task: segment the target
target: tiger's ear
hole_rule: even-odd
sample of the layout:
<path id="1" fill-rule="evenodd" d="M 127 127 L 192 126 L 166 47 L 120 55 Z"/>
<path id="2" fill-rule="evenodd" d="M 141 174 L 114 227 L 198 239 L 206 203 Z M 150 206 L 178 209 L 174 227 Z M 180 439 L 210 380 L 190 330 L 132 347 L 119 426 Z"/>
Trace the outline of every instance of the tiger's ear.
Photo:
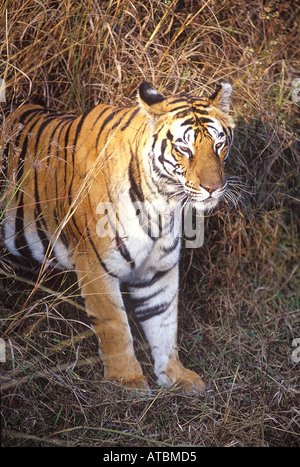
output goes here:
<path id="1" fill-rule="evenodd" d="M 221 82 L 218 86 L 216 90 L 209 98 L 210 103 L 215 107 L 219 108 L 222 112 L 227 113 L 229 112 L 231 93 L 232 95 L 232 88 L 230 84 L 225 82 Z"/>
<path id="2" fill-rule="evenodd" d="M 139 87 L 138 94 L 138 99 L 140 106 L 145 112 L 148 115 L 152 116 L 157 116 L 163 114 L 167 111 L 166 106 L 166 100 L 164 96 L 163 96 L 151 86 L 146 82 L 142 82 Z"/>

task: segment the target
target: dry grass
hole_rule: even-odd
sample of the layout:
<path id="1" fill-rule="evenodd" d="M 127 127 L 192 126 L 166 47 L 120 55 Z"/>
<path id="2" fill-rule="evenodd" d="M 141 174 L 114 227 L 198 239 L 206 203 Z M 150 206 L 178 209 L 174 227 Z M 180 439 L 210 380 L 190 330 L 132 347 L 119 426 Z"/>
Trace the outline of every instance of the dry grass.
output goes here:
<path id="1" fill-rule="evenodd" d="M 254 0 L 250 9 L 244 1 L 151 0 L 137 1 L 123 0 L 72 2 L 14 0 L 1 3 L 0 77 L 6 80 L 8 99 L 18 101 L 43 101 L 49 106 L 78 113 L 100 102 L 130 105 L 141 80 L 146 79 L 162 92 L 192 91 L 196 94 L 211 90 L 219 79 L 230 80 L 234 87 L 233 105 L 237 125 L 235 141 L 228 169 L 235 192 L 242 192 L 243 198 L 236 208 L 225 203 L 206 220 L 205 243 L 201 249 L 182 251 L 180 337 L 181 356 L 185 364 L 199 372 L 207 382 L 207 394 L 198 398 L 188 397 L 175 390 L 161 391 L 156 388 L 150 397 L 135 394 L 103 380 L 103 370 L 97 355 L 97 342 L 89 329 L 73 273 L 45 278 L 37 285 L 33 277 L 23 277 L 12 268 L 4 251 L 0 263 L 1 273 L 0 294 L 1 334 L 6 343 L 7 361 L 1 364 L 1 412 L 2 444 L 6 446 L 204 446 L 298 446 L 300 437 L 299 388 L 299 364 L 291 359 L 293 339 L 300 337 L 299 314 L 299 205 L 296 200 L 299 187 L 297 158 L 299 146 L 296 134 L 299 106 L 291 98 L 293 80 L 298 77 L 299 8 L 296 1 L 287 2 Z M 137 339 L 137 354 L 154 389 L 153 372 L 145 344 L 133 322 Z"/>

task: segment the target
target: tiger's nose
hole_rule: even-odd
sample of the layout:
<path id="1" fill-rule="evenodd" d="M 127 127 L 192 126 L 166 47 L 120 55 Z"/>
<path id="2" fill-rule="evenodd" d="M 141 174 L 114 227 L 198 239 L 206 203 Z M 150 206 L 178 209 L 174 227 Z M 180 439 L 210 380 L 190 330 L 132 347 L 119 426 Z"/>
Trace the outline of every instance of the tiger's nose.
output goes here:
<path id="1" fill-rule="evenodd" d="M 202 187 L 210 193 L 212 193 L 218 189 L 221 185 L 222 184 L 219 184 L 214 186 L 206 185 L 202 185 Z"/>

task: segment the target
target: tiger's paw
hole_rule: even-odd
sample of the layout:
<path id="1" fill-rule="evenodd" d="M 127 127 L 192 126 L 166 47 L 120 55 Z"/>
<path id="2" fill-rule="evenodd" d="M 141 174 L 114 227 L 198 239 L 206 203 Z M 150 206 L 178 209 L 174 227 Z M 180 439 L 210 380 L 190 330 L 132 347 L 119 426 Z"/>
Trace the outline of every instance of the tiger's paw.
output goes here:
<path id="1" fill-rule="evenodd" d="M 145 391 L 146 392 L 150 392 L 150 388 L 146 378 L 146 377 L 142 375 L 133 379 L 127 380 L 121 380 L 120 382 L 125 386 L 130 389 L 137 390 Z"/>
<path id="2" fill-rule="evenodd" d="M 110 381 L 114 381 L 119 383 L 126 388 L 131 390 L 145 393 L 149 394 L 151 391 L 147 381 L 146 377 L 142 375 L 140 375 L 133 378 L 126 378 L 122 377 L 114 378 L 110 378 Z"/>
<path id="3" fill-rule="evenodd" d="M 193 395 L 197 395 L 203 393 L 205 390 L 205 384 L 201 378 L 200 376 L 193 372 L 194 376 L 187 379 L 188 378 L 178 378 L 173 385 L 174 387 L 178 387 L 184 394 Z"/>
<path id="4" fill-rule="evenodd" d="M 205 389 L 205 385 L 203 381 L 199 375 L 193 371 L 188 369 L 184 368 L 180 362 L 175 365 L 168 368 L 164 373 L 160 374 L 156 382 L 166 387 L 175 387 L 180 389 L 183 393 L 193 395 L 197 395 L 203 393 Z"/>

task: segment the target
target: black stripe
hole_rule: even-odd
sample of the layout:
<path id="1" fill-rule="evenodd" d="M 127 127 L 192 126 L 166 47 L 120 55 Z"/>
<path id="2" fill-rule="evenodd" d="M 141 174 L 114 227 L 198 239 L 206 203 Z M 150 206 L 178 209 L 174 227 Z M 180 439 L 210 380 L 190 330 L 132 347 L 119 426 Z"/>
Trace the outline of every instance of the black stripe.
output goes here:
<path id="1" fill-rule="evenodd" d="M 182 126 L 192 125 L 191 126 L 195 125 L 195 118 L 191 117 L 193 118 L 190 118 L 181 123 L 181 127 Z"/>
<path id="2" fill-rule="evenodd" d="M 167 145 L 167 140 L 165 139 L 163 139 L 161 145 L 161 155 L 164 155 Z"/>
<path id="3" fill-rule="evenodd" d="M 170 268 L 169 269 L 156 272 L 151 279 L 145 280 L 142 282 L 124 282 L 123 285 L 126 288 L 142 288 L 149 287 L 153 285 L 170 272 L 177 265 L 177 261 L 176 264 Z"/>
<path id="4" fill-rule="evenodd" d="M 156 160 L 154 158 L 152 163 L 154 171 L 158 176 L 159 180 L 157 184 L 154 179 L 153 182 L 155 184 L 157 189 L 159 193 L 163 193 L 165 192 L 164 188 L 164 184 L 161 183 L 161 180 L 164 179 L 173 183 L 174 183 L 174 177 L 170 175 L 166 170 L 166 172 L 162 172 L 161 167 L 156 164 Z M 164 166 L 164 162 L 170 164 L 174 169 L 176 165 L 165 159 L 164 159 L 162 155 L 160 155 L 158 159 L 160 163 Z"/>
<path id="5" fill-rule="evenodd" d="M 45 232 L 46 231 L 48 230 L 46 222 L 41 209 L 39 193 L 38 180 L 37 170 L 35 168 L 34 179 L 34 184 L 35 204 L 36 202 L 35 211 L 35 219 L 37 232 L 42 245 L 43 245 L 44 251 L 44 255 L 45 257 L 50 244 L 50 242 Z"/>
<path id="6" fill-rule="evenodd" d="M 142 297 L 135 297 L 131 287 L 126 284 L 121 284 L 121 291 L 125 308 L 127 312 L 134 312 L 140 321 L 142 321 L 151 318 L 156 312 L 156 314 L 164 311 L 163 308 L 167 304 L 161 304 L 154 306 L 149 305 L 148 307 L 146 303 L 155 298 L 159 295 L 165 292 L 165 288 L 160 288 L 153 293 L 149 295 Z"/>
<path id="7" fill-rule="evenodd" d="M 200 123 L 204 124 L 211 123 L 209 124 L 214 124 L 214 121 L 212 119 L 205 117 L 200 117 L 199 119 Z"/>
<path id="8" fill-rule="evenodd" d="M 82 233 L 79 228 L 77 223 L 74 218 L 75 212 L 73 212 L 73 213 L 70 217 L 68 221 L 68 225 L 69 227 L 71 222 L 72 222 L 77 231 L 79 238 L 81 238 L 82 237 Z"/>
<path id="9" fill-rule="evenodd" d="M 93 129 L 94 127 L 100 119 L 102 116 L 106 111 L 111 109 L 111 107 L 109 106 L 105 106 L 102 111 L 98 114 L 96 119 L 94 123 L 93 124 Z M 98 110 L 97 107 L 96 109 Z"/>
<path id="10" fill-rule="evenodd" d="M 158 133 L 154 134 L 153 136 L 152 151 L 153 153 L 158 137 Z"/>
<path id="11" fill-rule="evenodd" d="M 189 127 L 184 131 L 183 138 L 185 142 L 186 140 L 186 136 L 189 131 L 193 130 L 193 128 Z M 194 131 L 195 141 L 196 139 L 197 130 L 194 130 Z"/>
<path id="12" fill-rule="evenodd" d="M 161 184 L 162 179 L 164 179 L 171 182 L 174 182 L 174 177 L 168 174 L 168 172 L 162 172 L 161 167 L 156 164 L 156 161 L 153 157 L 152 164 L 155 173 L 158 175 L 159 179 L 158 183 L 153 180 L 153 182 L 155 185 L 159 193 L 164 193 L 165 191 L 162 182 Z M 163 139 L 162 143 L 161 144 L 161 153 L 158 159 L 161 164 L 164 168 L 165 170 L 164 164 L 167 163 L 171 165 L 171 166 L 175 168 L 175 163 L 174 165 L 169 161 L 164 158 L 164 154 L 167 144 L 167 139 Z M 153 151 L 158 138 L 158 133 L 153 136 L 152 151 Z M 168 138 L 170 139 L 171 135 L 169 133 Z"/>
<path id="13" fill-rule="evenodd" d="M 33 258 L 29 247 L 24 234 L 24 195 L 22 192 L 21 194 L 18 207 L 16 212 L 15 225 L 15 247 L 21 255 L 28 259 L 33 260 Z"/>
<path id="14" fill-rule="evenodd" d="M 132 203 L 140 202 L 144 202 L 144 195 L 141 186 L 141 175 L 139 167 L 139 163 L 136 158 L 135 154 L 133 152 L 132 148 L 130 148 L 131 156 L 128 173 L 129 176 L 130 186 L 129 192 Z"/>
<path id="15" fill-rule="evenodd" d="M 158 218 L 159 233 L 159 237 L 163 236 L 162 235 L 163 229 L 163 218 L 160 212 Z"/>
<path id="16" fill-rule="evenodd" d="M 136 115 L 139 111 L 140 110 L 139 107 L 135 109 L 132 113 L 130 117 L 127 121 L 128 122 L 125 122 L 121 129 L 121 131 L 123 131 L 127 128 L 128 128 L 131 122 Z"/>
<path id="17" fill-rule="evenodd" d="M 22 146 L 22 149 L 18 160 L 17 167 L 17 187 L 18 187 L 23 177 L 24 171 L 24 163 L 28 145 L 29 137 L 30 133 L 38 122 L 38 120 L 35 120 L 30 127 L 25 129 L 26 133 Z M 44 109 L 32 109 L 23 113 L 18 120 L 19 123 L 24 123 L 24 119 L 25 119 L 27 115 L 32 115 L 25 124 L 26 126 L 35 118 L 37 114 L 41 113 Z M 19 147 L 22 129 L 18 134 L 14 143 L 15 147 Z M 19 196 L 17 193 L 17 197 Z"/>
<path id="18" fill-rule="evenodd" d="M 116 232 L 116 243 L 117 249 L 118 251 L 127 262 L 130 266 L 131 270 L 135 268 L 135 262 L 131 257 L 129 252 L 124 242 L 119 236 L 118 232 Z"/>
<path id="19" fill-rule="evenodd" d="M 112 126 L 110 130 L 111 131 L 115 130 L 116 128 L 120 126 L 122 121 L 124 117 L 123 115 L 122 117 L 117 120 Z"/>
<path id="20" fill-rule="evenodd" d="M 68 150 L 69 135 L 72 125 L 75 122 L 72 120 L 69 125 L 66 131 L 66 133 L 64 139 L 65 148 L 64 149 L 64 158 L 65 162 L 64 175 L 64 182 L 65 188 L 67 185 L 67 170 L 68 166 L 67 162 Z M 71 178 L 69 183 L 68 196 L 68 201 L 69 207 L 71 207 L 72 201 L 72 193 L 71 193 L 74 176 L 74 169 L 75 168 L 71 168 L 72 174 L 71 173 Z M 73 213 L 68 222 L 68 223 L 72 222 L 76 229 L 80 237 L 82 236 L 82 232 L 79 229 L 74 217 L 74 213 Z M 72 153 L 72 157 L 73 167 L 74 167 L 74 149 L 73 147 Z M 83 122 L 84 118 L 80 121 Z M 77 134 L 78 136 L 79 132 L 79 130 Z"/>
<path id="21" fill-rule="evenodd" d="M 128 293 L 128 296 L 130 300 L 130 304 L 132 305 L 134 309 L 136 309 L 144 305 L 147 301 L 152 300 L 152 299 L 157 297 L 159 294 L 164 293 L 165 289 L 161 288 L 156 291 L 152 294 L 144 297 L 134 297 L 134 296 L 130 290 L 126 289 L 123 286 L 121 289 L 122 293 Z"/>
<path id="22" fill-rule="evenodd" d="M 72 154 L 72 158 L 74 164 L 74 153 L 77 148 L 76 149 L 77 143 L 77 141 L 79 137 L 81 129 L 85 119 L 89 112 L 90 111 L 85 111 L 81 116 L 76 126 L 75 136 L 73 142 L 74 150 L 73 148 Z"/>
<path id="23" fill-rule="evenodd" d="M 31 121 L 35 118 L 37 114 L 42 113 L 43 109 L 31 109 L 25 112 L 14 122 L 15 126 L 17 122 L 26 125 L 24 133 L 26 133 L 24 141 L 22 147 L 21 153 L 18 160 L 17 169 L 17 185 L 20 181 L 23 176 L 24 166 L 24 161 L 27 150 L 28 142 L 29 139 L 28 136 L 36 124 L 37 124 L 38 120 L 34 121 L 32 125 L 28 129 L 27 127 Z M 15 147 L 19 147 L 20 143 L 21 136 L 23 133 L 23 127 L 18 133 L 16 139 L 14 143 Z M 32 115 L 25 124 L 24 122 L 25 118 L 29 115 Z"/>
<path id="24" fill-rule="evenodd" d="M 176 118 L 182 118 L 188 115 L 192 110 L 192 108 L 191 107 L 186 105 L 181 105 L 183 106 L 179 106 L 174 109 L 171 109 L 171 112 L 177 112 Z"/>
<path id="25" fill-rule="evenodd" d="M 28 135 L 26 134 L 22 147 L 22 148 L 18 161 L 17 168 L 17 172 L 16 176 L 17 178 L 16 183 L 18 189 L 23 176 L 24 170 L 24 165 L 25 157 L 27 152 L 28 140 Z"/>
<path id="26" fill-rule="evenodd" d="M 200 109 L 196 107 L 197 108 L 193 108 L 194 112 L 194 113 L 204 115 L 208 115 L 209 113 L 208 111 L 201 109 Z"/>
<path id="27" fill-rule="evenodd" d="M 48 143 L 47 160 L 47 166 L 51 165 L 50 164 L 50 160 L 52 145 L 53 141 L 57 143 L 56 148 L 56 156 L 58 157 L 61 149 L 59 143 L 60 137 L 64 127 L 72 120 L 72 121 L 76 118 L 73 116 L 66 116 L 61 118 L 60 119 L 55 126 L 52 131 L 50 135 Z M 57 138 L 55 138 L 55 133 L 59 128 L 59 132 Z"/>
<path id="28" fill-rule="evenodd" d="M 25 110 L 18 118 L 14 124 L 17 122 L 20 123 L 27 125 L 28 125 L 33 118 L 38 114 L 40 113 L 44 113 L 44 108 L 32 108 L 34 109 Z M 24 122 L 26 118 L 29 114 L 32 117 L 27 120 L 29 121 Z"/>
<path id="29" fill-rule="evenodd" d="M 114 277 L 118 277 L 115 275 L 111 272 L 109 270 L 105 263 L 100 256 L 96 248 L 94 243 L 91 238 L 90 233 L 86 222 L 86 227 L 87 237 L 91 245 L 96 256 L 98 261 L 105 271 L 106 272 L 111 276 Z"/>
<path id="30" fill-rule="evenodd" d="M 193 105 L 194 110 L 197 112 L 204 112 L 202 113 L 207 114 L 207 112 L 202 110 L 202 108 L 206 108 L 210 107 L 211 104 L 209 103 L 204 103 L 204 102 L 199 100 L 199 98 L 193 98 L 191 99 L 190 99 Z"/>
<path id="31" fill-rule="evenodd" d="M 174 105 L 175 104 L 180 103 L 184 103 L 185 106 L 189 105 L 187 103 L 187 96 L 185 95 L 181 95 L 176 98 L 175 96 L 173 100 L 171 100 L 170 104 Z"/>
<path id="32" fill-rule="evenodd" d="M 229 138 L 229 134 L 228 133 L 227 128 L 226 128 L 222 125 L 221 124 L 223 132 L 225 137 L 228 139 Z M 220 134 L 219 136 L 221 136 Z"/>
<path id="33" fill-rule="evenodd" d="M 17 167 L 17 186 L 20 183 L 23 176 L 24 170 L 24 163 L 28 145 L 29 137 L 30 133 L 38 122 L 38 120 L 32 123 L 28 129 L 26 127 L 26 133 L 23 144 L 22 145 L 22 149 L 18 160 Z M 36 108 L 35 110 L 34 112 L 30 111 L 24 112 L 21 119 L 18 121 L 22 123 L 24 120 L 24 115 L 33 113 L 33 114 L 30 119 L 26 122 L 26 126 L 27 125 L 36 117 L 36 113 L 40 113 L 42 111 L 36 112 Z M 15 142 L 15 147 L 19 147 L 21 134 L 22 134 L 20 130 L 17 136 Z"/>
<path id="34" fill-rule="evenodd" d="M 111 112 L 105 119 L 102 124 L 97 136 L 96 141 L 96 148 L 98 147 L 98 143 L 102 133 L 104 129 L 109 123 L 119 112 L 123 111 L 123 109 L 116 109 L 118 110 L 111 111 Z"/>
<path id="35" fill-rule="evenodd" d="M 168 139 L 172 142 L 173 140 L 173 136 L 171 132 L 170 131 L 169 129 L 167 132 L 167 135 L 166 135 Z"/>
<path id="36" fill-rule="evenodd" d="M 69 135 L 70 131 L 73 121 L 71 121 L 66 131 L 66 133 L 64 139 L 64 158 L 65 162 L 64 175 L 64 182 L 66 188 L 67 182 L 67 165 L 68 147 Z"/>
<path id="37" fill-rule="evenodd" d="M 175 298 L 176 298 L 177 294 L 177 292 L 174 297 L 169 302 L 165 302 L 160 304 L 151 306 L 136 312 L 137 317 L 140 323 L 141 322 L 150 319 L 163 313 L 168 309 Z"/>
<path id="38" fill-rule="evenodd" d="M 177 113 L 176 118 L 179 119 L 184 118 L 191 114 L 193 112 L 193 108 L 187 108 L 189 109 L 181 110 L 181 111 Z"/>
<path id="39" fill-rule="evenodd" d="M 120 237 L 116 225 L 113 224 L 108 214 L 108 220 L 111 227 L 115 233 L 115 239 L 117 248 L 120 253 L 123 257 L 130 265 L 131 269 L 135 269 L 135 262 L 131 257 L 129 252 L 124 242 Z M 111 195 L 109 187 L 107 181 L 106 182 L 106 187 L 109 199 L 109 202 L 113 203 L 114 205 Z M 119 215 L 117 210 L 115 209 L 116 220 L 116 224 L 118 225 L 122 224 L 119 218 Z M 124 231 L 123 225 L 120 226 L 122 227 Z"/>
<path id="40" fill-rule="evenodd" d="M 143 191 L 141 185 L 141 181 L 140 164 L 133 152 L 131 147 L 131 157 L 128 171 L 130 184 L 129 193 L 131 201 L 135 208 L 139 223 L 144 232 L 148 235 L 149 238 L 153 239 L 151 228 L 151 219 L 150 219 L 144 202 L 145 200 Z"/>
<path id="41" fill-rule="evenodd" d="M 53 115 L 49 117 L 46 117 L 42 123 L 41 123 L 37 133 L 36 135 L 35 142 L 34 156 L 38 155 L 37 154 L 38 147 L 43 130 L 48 126 L 49 122 L 53 121 L 55 118 Z"/>
<path id="42" fill-rule="evenodd" d="M 75 156 L 74 153 L 75 149 L 73 146 L 72 151 L 72 166 L 70 170 L 71 170 L 71 178 L 69 183 L 68 196 L 68 203 L 70 208 L 71 208 L 72 202 L 72 191 L 74 176 L 74 170 L 75 172 L 74 163 Z M 67 146 L 71 124 L 66 131 L 65 140 L 66 147 L 65 148 L 65 186 L 67 186 L 67 155 L 68 151 Z M 79 236 L 80 238 L 82 235 L 82 233 L 79 228 L 74 216 L 76 212 L 73 212 L 73 213 L 69 220 L 69 225 L 71 221 L 72 222 L 76 229 Z"/>
<path id="43" fill-rule="evenodd" d="M 45 232 L 42 226 L 42 223 L 38 217 L 36 217 L 35 221 L 36 223 L 37 232 L 41 243 L 44 249 L 44 254 L 45 258 L 50 245 L 50 241 L 45 233 Z M 36 213 L 35 211 L 35 216 L 37 216 L 37 211 Z M 42 217 L 41 220 L 44 220 Z"/>
<path id="44" fill-rule="evenodd" d="M 68 251 L 69 247 L 69 242 L 66 235 L 63 231 L 61 231 L 59 237 L 63 244 L 66 248 Z M 60 226 L 60 220 L 57 214 L 57 211 L 55 207 L 53 211 L 54 218 L 57 228 L 58 230 Z"/>
<path id="45" fill-rule="evenodd" d="M 47 230 L 47 225 L 44 218 L 43 219 L 42 212 L 40 202 L 39 191 L 38 182 L 38 178 L 37 169 L 35 169 L 34 176 L 34 193 L 36 206 L 35 207 L 35 215 L 38 220 L 39 224 L 43 223 L 45 230 Z"/>
<path id="46" fill-rule="evenodd" d="M 69 184 L 68 197 L 68 201 L 70 208 L 72 203 L 72 187 L 74 178 L 75 162 L 75 156 L 77 141 L 79 137 L 81 129 L 88 112 L 84 112 L 76 123 L 72 121 L 66 132 L 65 139 L 65 172 L 64 176 L 65 182 L 65 187 L 67 184 L 67 156 L 69 148 L 68 149 L 69 135 L 73 122 L 76 128 L 75 133 L 74 139 L 72 141 L 72 147 L 71 152 L 72 162 L 71 173 L 72 171 L 71 179 Z M 80 236 L 82 235 L 74 218 L 74 212 L 71 218 L 74 225 L 76 229 Z"/>

